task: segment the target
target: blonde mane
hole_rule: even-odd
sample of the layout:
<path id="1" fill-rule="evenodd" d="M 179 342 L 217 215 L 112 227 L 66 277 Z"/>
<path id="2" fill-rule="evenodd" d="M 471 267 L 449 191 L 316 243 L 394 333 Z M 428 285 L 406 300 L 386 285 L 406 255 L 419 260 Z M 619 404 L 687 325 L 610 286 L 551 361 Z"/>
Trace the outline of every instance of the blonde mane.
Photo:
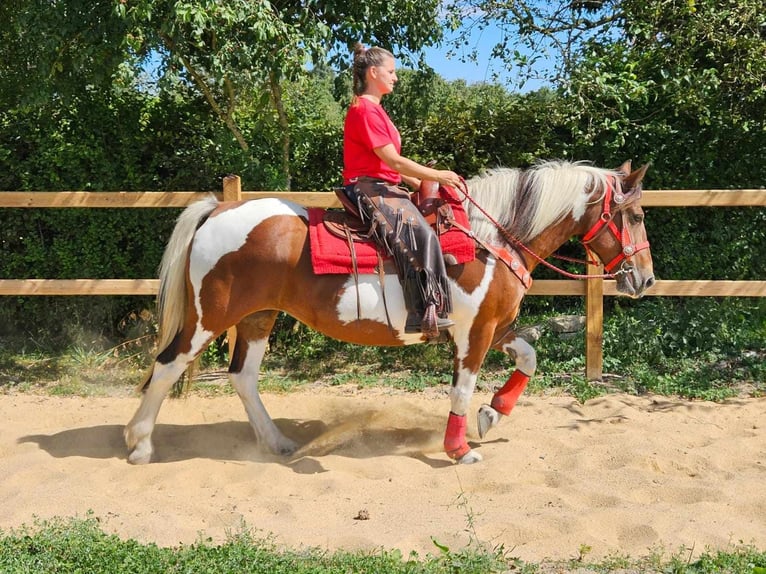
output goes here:
<path id="1" fill-rule="evenodd" d="M 514 237 L 525 244 L 569 215 L 578 220 L 584 212 L 588 204 L 598 200 L 603 196 L 608 176 L 617 176 L 616 171 L 594 167 L 584 162 L 570 162 L 556 160 L 539 163 L 526 170 L 511 168 L 496 168 L 467 181 L 469 192 L 474 201 L 487 212 Z M 464 204 L 472 228 L 476 235 L 485 241 L 498 242 L 501 236 L 494 224 L 469 201 L 465 199 Z"/>

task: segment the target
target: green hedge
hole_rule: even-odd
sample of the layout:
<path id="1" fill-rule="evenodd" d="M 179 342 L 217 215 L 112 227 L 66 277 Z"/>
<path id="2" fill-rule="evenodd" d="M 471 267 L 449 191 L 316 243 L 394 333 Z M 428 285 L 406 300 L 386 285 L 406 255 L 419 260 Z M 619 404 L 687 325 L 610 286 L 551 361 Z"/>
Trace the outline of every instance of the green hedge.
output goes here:
<path id="1" fill-rule="evenodd" d="M 199 98 L 178 87 L 175 92 L 118 91 L 107 93 L 86 91 L 66 105 L 54 100 L 39 108 L 0 111 L 0 190 L 221 190 L 223 177 L 232 172 L 242 176 L 244 189 L 276 189 L 285 184 L 279 167 L 280 131 L 273 117 L 243 110 L 240 123 L 251 148 L 244 152 Z M 655 139 L 628 140 L 616 151 L 611 140 L 586 146 L 566 113 L 571 103 L 566 97 L 547 90 L 521 96 L 496 86 L 446 82 L 435 75 L 402 72 L 399 87 L 386 103 L 403 136 L 406 154 L 422 161 L 433 159 L 470 177 L 484 168 L 502 165 L 525 166 L 541 157 L 572 157 L 592 160 L 598 165 L 615 166 L 631 156 L 635 165 L 654 160 L 644 187 L 758 187 L 763 167 L 747 169 L 756 151 L 745 146 L 737 156 L 718 142 L 728 163 L 722 168 L 714 163 L 699 164 L 693 173 L 670 166 L 656 150 L 670 150 L 666 131 L 658 130 Z M 178 211 L 173 209 L 0 209 L 0 278 L 153 278 Z M 762 280 L 766 275 L 766 211 L 762 208 L 647 208 L 647 225 L 658 279 L 717 279 Z M 132 318 L 154 305 L 149 297 L 5 297 L 0 308 L 0 336 L 64 347 L 81 338 L 116 342 L 128 337 Z M 349 97 L 343 78 L 307 77 L 286 88 L 292 150 L 292 188 L 304 190 L 328 189 L 340 181 L 343 110 Z M 525 303 L 525 313 L 578 312 L 582 299 L 529 297 Z M 686 307 L 695 309 L 695 302 L 677 301 L 644 305 L 666 318 Z M 746 301 L 732 301 L 755 324 L 763 319 L 763 308 Z M 565 255 L 582 256 L 581 246 L 572 241 L 561 249 Z M 738 141 L 750 146 L 759 145 L 763 138 L 758 132 Z M 552 272 L 540 268 L 537 278 L 556 277 Z M 684 331 L 684 324 L 667 325 L 674 332 Z M 76 324 L 77 328 L 62 328 L 62 323 Z"/>

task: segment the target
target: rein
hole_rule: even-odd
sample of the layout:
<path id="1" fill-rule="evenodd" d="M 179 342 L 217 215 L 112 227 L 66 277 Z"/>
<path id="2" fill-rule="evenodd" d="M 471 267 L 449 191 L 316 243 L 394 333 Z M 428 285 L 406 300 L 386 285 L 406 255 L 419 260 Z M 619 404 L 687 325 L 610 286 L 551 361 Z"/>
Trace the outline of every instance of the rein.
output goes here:
<path id="1" fill-rule="evenodd" d="M 600 219 L 583 237 L 581 241 L 590 255 L 591 251 L 587 245 L 604 229 L 608 228 L 620 242 L 623 247 L 622 252 L 605 266 L 606 274 L 578 274 L 569 272 L 549 262 L 534 252 L 522 242 L 512 235 L 491 215 L 471 197 L 467 191 L 468 187 L 465 180 L 461 178 L 465 191 L 461 189 L 462 196 L 475 206 L 496 228 L 507 242 L 511 245 L 519 248 L 531 256 L 539 263 L 568 278 L 581 280 L 588 279 L 610 279 L 629 271 L 622 268 L 615 272 L 610 272 L 616 265 L 641 250 L 649 247 L 648 241 L 635 246 L 632 242 L 629 231 L 623 222 L 623 231 L 622 236 L 612 220 L 611 208 L 610 204 L 612 196 L 612 185 L 608 183 L 604 198 L 604 208 Z M 478 239 L 473 232 L 457 225 L 494 255 L 498 256 L 497 249 Z M 594 263 L 594 260 L 586 261 L 560 256 L 555 257 L 567 261 L 579 263 Z M 614 196 L 617 203 L 624 203 L 624 195 L 619 193 Z"/>

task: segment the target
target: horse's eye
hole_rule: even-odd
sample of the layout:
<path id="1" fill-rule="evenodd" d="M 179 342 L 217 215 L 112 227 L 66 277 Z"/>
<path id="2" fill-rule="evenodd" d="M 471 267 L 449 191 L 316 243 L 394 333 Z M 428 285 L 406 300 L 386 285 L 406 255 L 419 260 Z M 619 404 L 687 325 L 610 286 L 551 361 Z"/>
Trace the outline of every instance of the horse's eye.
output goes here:
<path id="1" fill-rule="evenodd" d="M 631 224 L 637 225 L 643 223 L 644 219 L 644 214 L 640 213 L 635 213 L 630 215 L 629 219 L 630 219 Z"/>

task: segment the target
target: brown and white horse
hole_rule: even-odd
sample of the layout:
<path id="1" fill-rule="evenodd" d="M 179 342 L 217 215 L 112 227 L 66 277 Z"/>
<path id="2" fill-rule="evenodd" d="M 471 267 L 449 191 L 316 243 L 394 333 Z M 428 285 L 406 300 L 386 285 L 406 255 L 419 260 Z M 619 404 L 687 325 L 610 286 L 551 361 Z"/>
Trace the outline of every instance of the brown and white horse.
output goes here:
<path id="1" fill-rule="evenodd" d="M 258 392 L 259 371 L 270 334 L 280 309 L 328 337 L 363 345 L 399 346 L 426 342 L 420 334 L 404 334 L 406 313 L 401 286 L 388 262 L 385 270 L 393 280 L 381 282 L 378 275 L 317 275 L 312 271 L 306 208 L 280 198 L 220 203 L 213 197 L 189 206 L 180 216 L 161 261 L 159 298 L 160 328 L 159 352 L 143 387 L 142 403 L 124 431 L 131 464 L 150 463 L 153 449 L 151 437 L 161 404 L 172 385 L 208 344 L 233 325 L 238 331 L 229 369 L 231 381 L 244 405 L 255 434 L 272 452 L 290 455 L 300 446 L 280 432 L 266 411 Z M 477 414 L 480 437 L 510 412 L 537 366 L 534 348 L 513 333 L 512 326 L 529 283 L 527 274 L 573 235 L 581 238 L 615 276 L 619 293 L 638 298 L 654 283 L 653 267 L 639 202 L 646 166 L 633 172 L 628 161 L 618 170 L 601 169 L 586 164 L 555 161 L 540 164 L 528 170 L 498 169 L 468 181 L 469 196 L 463 201 L 473 233 L 479 243 L 474 261 L 449 267 L 454 311 L 448 337 L 454 349 L 454 369 L 444 446 L 447 456 L 464 464 L 482 459 L 466 442 L 466 415 L 482 363 L 489 348 L 499 349 L 515 359 L 515 370 L 507 382 Z"/>

